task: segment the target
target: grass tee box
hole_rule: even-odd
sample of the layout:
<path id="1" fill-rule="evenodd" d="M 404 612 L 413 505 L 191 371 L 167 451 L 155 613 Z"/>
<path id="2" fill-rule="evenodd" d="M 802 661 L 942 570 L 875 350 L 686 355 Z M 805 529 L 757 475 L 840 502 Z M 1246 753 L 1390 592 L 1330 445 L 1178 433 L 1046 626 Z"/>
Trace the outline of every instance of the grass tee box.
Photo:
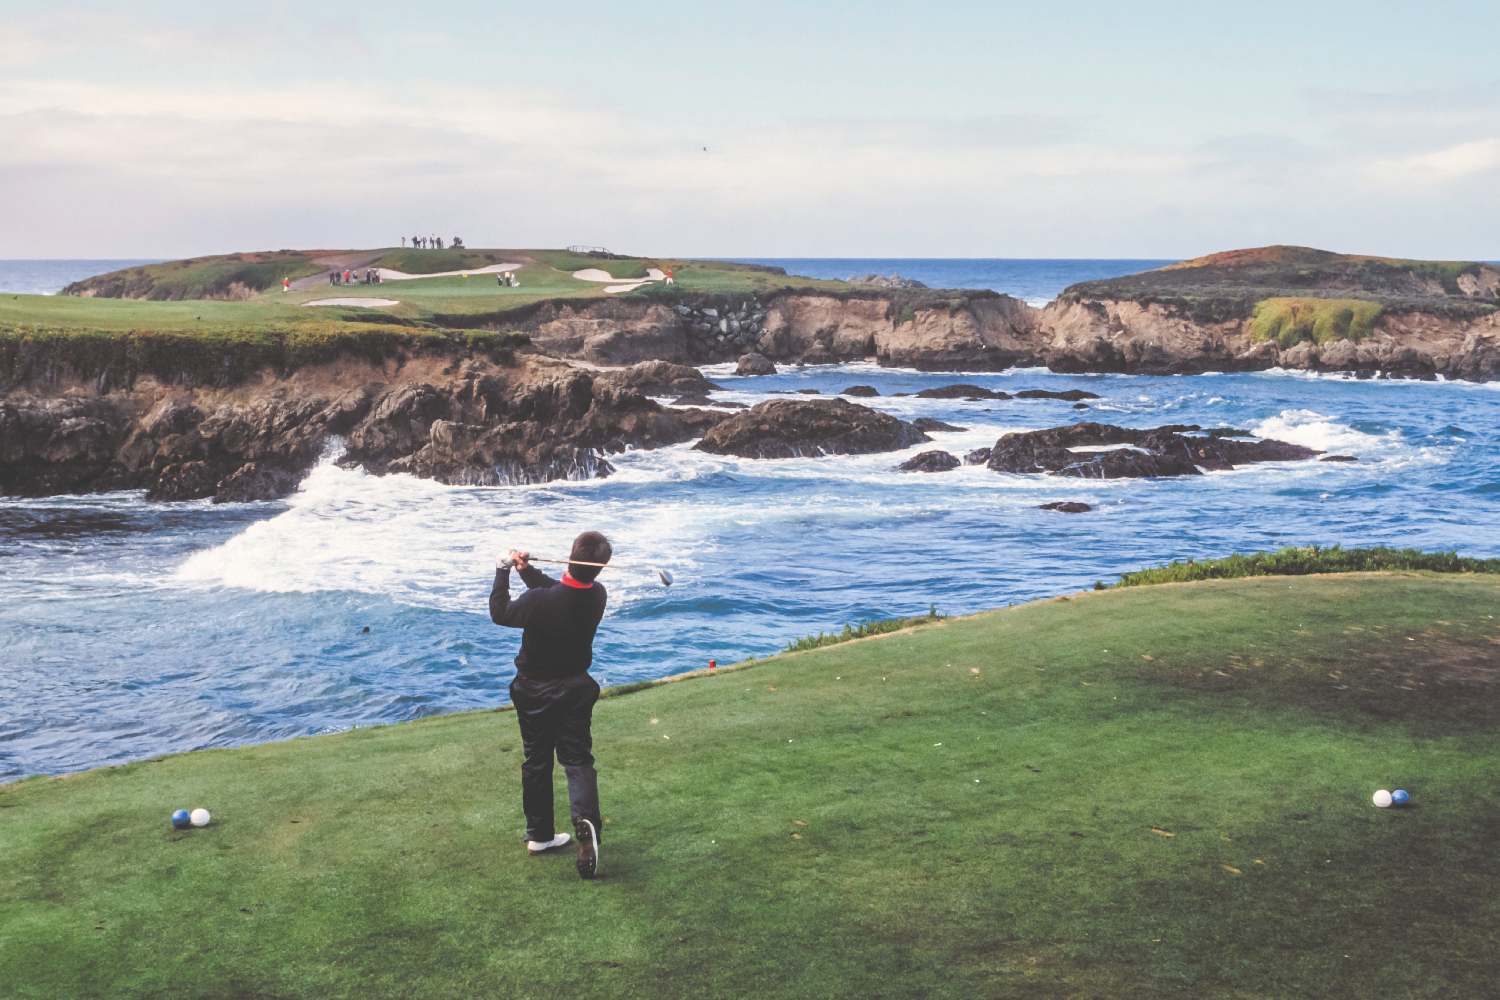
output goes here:
<path id="1" fill-rule="evenodd" d="M 0 984 L 14 997 L 1054 997 L 1477 997 L 1491 994 L 1500 965 L 1500 792 L 1493 781 L 1500 765 L 1500 576 L 1414 573 L 1249 578 L 1106 590 L 829 646 L 601 701 L 594 725 L 605 799 L 607 879 L 580 883 L 567 856 L 530 859 L 520 845 L 517 730 L 510 713 L 473 713 L 0 786 Z M 184 833 L 169 829 L 172 808 L 209 807 L 215 825 Z M 1400 785 L 1414 792 L 1412 809 L 1375 810 L 1370 792 Z"/>

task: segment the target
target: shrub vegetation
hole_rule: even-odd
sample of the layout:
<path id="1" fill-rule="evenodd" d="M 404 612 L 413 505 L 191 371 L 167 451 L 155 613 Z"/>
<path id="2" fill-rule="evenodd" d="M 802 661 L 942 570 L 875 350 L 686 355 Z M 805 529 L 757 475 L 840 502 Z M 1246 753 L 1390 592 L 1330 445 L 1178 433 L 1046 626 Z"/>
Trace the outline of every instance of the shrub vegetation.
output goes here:
<path id="1" fill-rule="evenodd" d="M 1304 341 L 1324 344 L 1337 340 L 1359 340 L 1370 334 L 1383 309 L 1379 303 L 1360 299 L 1337 299 L 1276 297 L 1260 301 L 1255 305 L 1250 322 L 1250 333 L 1254 340 L 1273 340 L 1285 348 Z"/>
<path id="2" fill-rule="evenodd" d="M 1272 552 L 1237 554 L 1218 559 L 1177 561 L 1165 566 L 1124 574 L 1118 585 L 1122 587 L 1256 576 L 1388 571 L 1420 571 L 1450 573 L 1500 573 L 1500 559 L 1481 559 L 1462 557 L 1453 552 L 1425 552 L 1420 550 L 1385 547 L 1346 549 L 1337 546 L 1327 547 L 1285 547 Z"/>

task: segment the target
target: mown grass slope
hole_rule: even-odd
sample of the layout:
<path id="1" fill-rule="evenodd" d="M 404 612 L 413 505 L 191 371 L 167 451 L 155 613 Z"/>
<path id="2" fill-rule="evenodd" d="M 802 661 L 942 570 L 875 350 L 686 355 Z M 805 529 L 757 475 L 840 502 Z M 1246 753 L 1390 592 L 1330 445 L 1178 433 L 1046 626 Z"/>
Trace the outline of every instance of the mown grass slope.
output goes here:
<path id="1" fill-rule="evenodd" d="M 529 859 L 519 845 L 518 736 L 510 713 L 479 713 L 241 749 L 202 752 L 57 780 L 38 779 L 0 788 L 0 981 L 14 997 L 1033 997 L 1076 996 L 1261 997 L 1483 996 L 1500 970 L 1500 809 L 1496 653 L 1500 648 L 1500 579 L 1488 575 L 1350 574 L 1127 588 L 1044 602 L 787 656 L 600 702 L 595 727 L 606 813 L 605 878 L 580 883 L 567 855 Z M 167 828 L 171 808 L 201 804 L 215 811 L 216 825 L 184 834 Z M 1370 791 L 1401 784 L 1416 796 L 1409 811 L 1372 809 Z"/>

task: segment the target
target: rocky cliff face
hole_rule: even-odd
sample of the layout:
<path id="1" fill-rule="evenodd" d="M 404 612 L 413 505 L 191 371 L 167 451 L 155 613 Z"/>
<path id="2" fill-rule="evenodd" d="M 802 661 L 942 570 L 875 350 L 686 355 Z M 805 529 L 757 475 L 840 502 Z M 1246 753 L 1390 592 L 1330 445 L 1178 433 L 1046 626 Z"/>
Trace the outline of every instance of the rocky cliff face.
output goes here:
<path id="1" fill-rule="evenodd" d="M 1043 343 L 1042 362 L 1057 371 L 1084 372 L 1197 373 L 1207 371 L 1260 370 L 1273 367 L 1317 371 L 1343 371 L 1399 377 L 1492 380 L 1500 378 L 1500 313 L 1466 317 L 1415 309 L 1383 312 L 1370 336 L 1319 343 L 1307 340 L 1288 347 L 1252 336 L 1248 320 L 1194 319 L 1173 306 L 1129 300 L 1059 300 L 1044 309 L 1038 320 Z"/>
<path id="2" fill-rule="evenodd" d="M 143 487 L 153 499 L 266 500 L 290 493 L 335 436 L 346 440 L 343 462 L 378 473 L 407 472 L 449 483 L 486 485 L 608 475 L 608 454 L 630 447 L 655 447 L 696 438 L 725 415 L 707 410 L 662 408 L 632 386 L 666 378 L 670 384 L 685 385 L 685 374 L 661 369 L 598 374 L 547 359 L 526 358 L 506 364 L 481 356 L 437 356 L 375 363 L 357 358 L 307 366 L 287 375 L 268 370 L 231 387 L 174 383 L 150 376 L 110 388 L 107 379 L 27 384 L 0 396 L 0 494 L 31 495 Z"/>
<path id="3" fill-rule="evenodd" d="M 664 360 L 690 364 L 727 362 L 754 351 L 778 362 L 822 363 L 877 358 L 883 363 L 936 369 L 999 368 L 1037 358 L 1036 310 L 1013 298 L 984 292 L 946 293 L 871 290 L 857 294 L 783 292 L 762 296 L 704 297 L 667 304 L 642 299 L 548 305 L 515 321 L 541 352 L 601 364 L 629 364 L 645 360 Z"/>
<path id="4" fill-rule="evenodd" d="M 541 352 L 603 364 L 629 364 L 653 358 L 692 365 L 728 362 L 753 352 L 777 363 L 821 363 L 873 359 L 883 364 L 934 370 L 997 370 L 1012 366 L 1042 365 L 1064 372 L 1190 373 L 1285 368 L 1425 378 L 1441 377 L 1486 380 L 1500 378 L 1500 313 L 1468 314 L 1410 305 L 1386 307 L 1368 336 L 1286 345 L 1252 336 L 1250 321 L 1240 303 L 1216 312 L 1214 302 L 1192 308 L 1177 302 L 1070 295 L 1039 311 L 1014 298 L 986 293 L 870 291 L 852 295 L 799 292 L 665 305 L 641 300 L 552 306 L 522 325 Z M 1488 270 L 1460 276 L 1471 283 L 1487 280 Z"/>

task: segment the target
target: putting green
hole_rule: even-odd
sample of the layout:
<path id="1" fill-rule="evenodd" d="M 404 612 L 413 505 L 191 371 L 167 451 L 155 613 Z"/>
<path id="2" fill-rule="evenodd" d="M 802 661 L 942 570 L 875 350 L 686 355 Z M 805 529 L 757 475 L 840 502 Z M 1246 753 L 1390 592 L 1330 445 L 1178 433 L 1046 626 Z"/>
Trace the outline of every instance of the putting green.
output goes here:
<path id="1" fill-rule="evenodd" d="M 1482 996 L 1494 988 L 1500 929 L 1500 771 L 1500 577 L 1414 574 L 1242 579 L 1114 590 L 1039 603 L 788 656 L 600 702 L 595 729 L 606 818 L 603 880 L 580 883 L 567 855 L 533 859 L 519 845 L 518 737 L 509 713 L 475 713 L 240 749 L 211 751 L 0 788 L 0 992 L 17 997 L 537 997 Z M 173 833 L 167 816 L 177 805 L 212 809 L 213 827 Z M 1401 785 L 1416 797 L 1409 810 L 1374 810 L 1371 791 Z"/>

